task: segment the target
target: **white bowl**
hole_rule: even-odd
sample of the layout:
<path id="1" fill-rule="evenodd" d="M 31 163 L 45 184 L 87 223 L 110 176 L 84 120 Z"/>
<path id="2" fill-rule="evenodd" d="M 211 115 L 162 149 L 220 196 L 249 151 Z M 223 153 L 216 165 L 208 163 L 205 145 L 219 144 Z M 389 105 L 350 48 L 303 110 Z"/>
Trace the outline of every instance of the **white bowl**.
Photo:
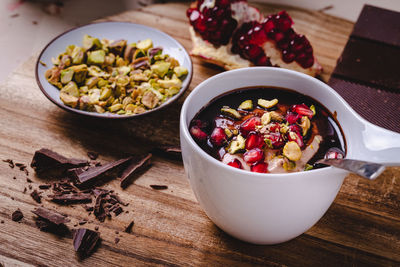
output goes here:
<path id="1" fill-rule="evenodd" d="M 253 67 L 224 72 L 208 79 L 197 86 L 185 101 L 181 111 L 180 124 L 180 137 L 184 167 L 192 188 L 198 201 L 210 219 L 219 227 L 229 234 L 244 241 L 257 244 L 276 244 L 295 238 L 309 229 L 323 216 L 335 198 L 348 172 L 337 168 L 329 167 L 302 172 L 283 174 L 266 174 L 254 173 L 230 167 L 210 156 L 199 147 L 192 138 L 188 130 L 188 125 L 197 112 L 215 97 L 237 88 L 253 86 L 274 86 L 288 88 L 312 97 L 321 103 L 332 112 L 336 112 L 346 140 L 348 158 L 379 162 L 388 165 L 395 165 L 400 153 L 400 135 L 376 126 L 362 119 L 331 87 L 314 78 L 291 70 L 267 67 Z"/>

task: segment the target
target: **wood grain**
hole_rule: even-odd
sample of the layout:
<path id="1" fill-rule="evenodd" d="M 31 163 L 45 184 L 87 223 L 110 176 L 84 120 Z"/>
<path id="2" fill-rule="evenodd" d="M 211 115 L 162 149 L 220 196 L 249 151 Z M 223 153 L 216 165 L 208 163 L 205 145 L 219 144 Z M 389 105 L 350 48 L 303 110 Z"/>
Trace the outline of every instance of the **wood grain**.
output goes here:
<path id="1" fill-rule="evenodd" d="M 347 266 L 396 266 L 400 265 L 400 168 L 390 168 L 378 180 L 370 182 L 353 175 L 347 177 L 336 200 L 323 218 L 307 232 L 294 240 L 276 246 L 256 246 L 239 241 L 227 235 L 216 227 L 206 216 L 197 203 L 186 178 L 181 162 L 155 156 L 151 168 L 125 190 L 119 189 L 119 181 L 110 181 L 103 187 L 116 190 L 124 201 L 129 201 L 128 212 L 100 224 L 79 205 L 73 207 L 59 206 L 44 199 L 42 205 L 66 214 L 71 218 L 70 228 L 80 220 L 85 219 L 90 221 L 84 226 L 92 229 L 99 227 L 103 241 L 98 250 L 88 259 L 80 261 L 76 258 L 70 237 L 59 238 L 49 233 L 40 232 L 35 226 L 31 210 L 38 206 L 28 194 L 41 183 L 45 182 L 34 175 L 33 170 L 29 169 L 33 188 L 24 194 L 24 188 L 28 186 L 25 174 L 16 169 L 10 169 L 6 163 L 0 162 L 0 220 L 5 220 L 0 226 L 0 262 L 7 266 L 26 266 L 44 264 L 50 266 L 218 266 Z M 131 121 L 106 121 L 82 117 L 65 112 L 48 101 L 41 93 L 35 82 L 34 75 L 35 55 L 13 73 L 1 87 L 0 102 L 0 159 L 10 158 L 29 165 L 36 148 L 47 147 L 67 156 L 84 158 L 87 151 L 99 151 L 101 161 L 107 161 L 131 154 L 142 154 L 161 144 L 178 144 L 179 113 L 184 97 L 161 113 L 157 113 Z M 313 45 L 317 57 L 324 68 L 322 79 L 326 82 L 331 73 L 352 29 L 352 23 L 322 13 L 285 7 L 292 16 L 297 30 L 307 35 Z M 131 11 L 103 19 L 107 21 L 130 21 L 158 28 L 171 35 L 184 45 L 188 51 L 191 47 L 185 14 L 187 5 L 181 3 L 147 6 L 140 11 Z M 194 76 L 188 94 L 198 83 L 215 74 L 222 72 L 220 68 L 194 60 Z M 22 210 L 24 217 L 20 223 L 11 221 L 11 213 L 18 208 Z M 272 13 L 283 8 L 278 6 L 259 6 L 263 13 Z M 132 220 L 136 221 L 131 235 L 122 231 Z M 150 188 L 151 184 L 169 185 L 167 190 L 157 191 Z M 121 240 L 117 245 L 113 242 L 117 235 Z"/>

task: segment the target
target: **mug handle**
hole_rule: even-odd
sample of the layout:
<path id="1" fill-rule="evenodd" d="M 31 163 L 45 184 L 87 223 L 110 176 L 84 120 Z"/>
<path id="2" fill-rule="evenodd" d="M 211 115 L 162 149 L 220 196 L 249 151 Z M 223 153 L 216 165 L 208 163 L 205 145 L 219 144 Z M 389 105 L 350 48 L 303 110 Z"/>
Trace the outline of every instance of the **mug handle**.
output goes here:
<path id="1" fill-rule="evenodd" d="M 357 159 L 373 162 L 380 163 L 386 166 L 400 166 L 400 134 L 380 127 L 366 121 L 364 121 L 364 128 L 361 133 L 360 139 L 358 140 L 357 155 Z"/>

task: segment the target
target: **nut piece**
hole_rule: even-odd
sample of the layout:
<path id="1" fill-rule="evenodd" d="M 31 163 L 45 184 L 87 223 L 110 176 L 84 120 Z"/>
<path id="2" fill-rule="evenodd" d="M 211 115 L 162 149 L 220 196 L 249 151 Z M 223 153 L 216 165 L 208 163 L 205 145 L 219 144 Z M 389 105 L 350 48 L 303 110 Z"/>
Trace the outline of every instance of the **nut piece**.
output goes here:
<path id="1" fill-rule="evenodd" d="M 66 84 L 72 80 L 74 73 L 73 69 L 65 69 L 61 71 L 61 78 L 60 80 L 62 84 Z"/>
<path id="2" fill-rule="evenodd" d="M 163 78 L 168 71 L 170 67 L 171 63 L 167 62 L 161 62 L 163 61 L 155 63 L 151 66 L 151 70 L 160 77 Z"/>
<path id="3" fill-rule="evenodd" d="M 224 131 L 227 137 L 230 138 L 234 135 L 233 134 L 231 130 L 227 128 L 225 128 Z"/>
<path id="4" fill-rule="evenodd" d="M 137 47 L 138 49 L 147 50 L 153 47 L 153 44 L 151 39 L 147 39 L 142 41 L 141 41 L 137 43 Z"/>
<path id="5" fill-rule="evenodd" d="M 188 74 L 188 72 L 187 68 L 186 68 L 182 66 L 175 66 L 173 70 L 177 77 L 180 77 Z"/>
<path id="6" fill-rule="evenodd" d="M 299 125 L 302 129 L 302 135 L 305 136 L 306 136 L 307 133 L 311 126 L 311 123 L 308 117 L 307 116 L 303 116 L 301 119 L 301 123 Z"/>
<path id="7" fill-rule="evenodd" d="M 264 99 L 258 99 L 258 100 L 257 104 L 262 107 L 265 108 L 270 108 L 276 105 L 277 103 L 278 105 L 278 99 L 273 99 L 269 101 Z"/>
<path id="8" fill-rule="evenodd" d="M 145 106 L 150 109 L 151 109 L 158 105 L 159 99 L 156 95 L 156 94 L 149 90 L 144 93 L 144 94 L 141 101 L 143 104 Z"/>
<path id="9" fill-rule="evenodd" d="M 116 55 L 117 55 L 121 56 L 127 44 L 127 41 L 125 40 L 118 40 L 113 42 L 109 45 L 110 51 Z"/>
<path id="10" fill-rule="evenodd" d="M 227 106 L 223 106 L 221 109 L 221 113 L 232 118 L 236 119 L 240 119 L 241 117 L 241 116 L 238 111 Z"/>
<path id="11" fill-rule="evenodd" d="M 271 118 L 271 120 L 280 122 L 283 121 L 284 117 L 279 113 L 275 111 L 271 111 L 270 113 L 269 111 Z"/>
<path id="12" fill-rule="evenodd" d="M 105 51 L 103 50 L 95 50 L 97 51 L 88 52 L 88 56 L 87 63 L 89 64 L 93 64 L 100 65 L 104 63 L 105 59 Z"/>
<path id="13" fill-rule="evenodd" d="M 60 92 L 60 98 L 64 104 L 73 108 L 75 108 L 77 106 L 79 98 L 68 94 L 64 92 Z"/>
<path id="14" fill-rule="evenodd" d="M 283 155 L 287 157 L 288 159 L 292 161 L 297 161 L 301 159 L 302 153 L 300 148 L 298 144 L 294 141 L 289 141 L 291 142 L 286 143 L 283 149 Z"/>
<path id="15" fill-rule="evenodd" d="M 240 104 L 238 108 L 244 110 L 249 110 L 253 109 L 253 104 L 252 100 L 247 100 L 245 101 L 244 101 Z"/>
<path id="16" fill-rule="evenodd" d="M 102 45 L 99 39 L 97 38 L 92 37 L 86 34 L 83 39 L 83 47 L 85 50 L 89 50 L 93 48 L 94 49 L 101 49 L 102 47 Z"/>
<path id="17" fill-rule="evenodd" d="M 271 119 L 271 115 L 270 112 L 267 112 L 263 114 L 261 118 L 261 121 L 263 125 L 268 125 L 266 124 L 270 123 Z"/>
<path id="18" fill-rule="evenodd" d="M 316 109 L 314 105 L 312 105 L 311 104 L 310 109 L 313 113 L 313 116 L 317 115 L 316 114 Z"/>
<path id="19" fill-rule="evenodd" d="M 234 154 L 244 149 L 245 149 L 245 138 L 243 136 L 239 135 L 236 138 L 236 140 L 232 140 L 229 145 L 227 149 L 228 153 L 233 154 Z"/>

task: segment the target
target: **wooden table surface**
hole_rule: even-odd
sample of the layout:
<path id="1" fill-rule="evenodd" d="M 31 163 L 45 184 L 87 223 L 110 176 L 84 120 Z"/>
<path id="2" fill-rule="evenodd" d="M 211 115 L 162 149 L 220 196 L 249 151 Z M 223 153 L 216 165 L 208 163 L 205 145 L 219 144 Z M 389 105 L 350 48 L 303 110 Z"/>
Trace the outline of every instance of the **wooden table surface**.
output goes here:
<path id="1" fill-rule="evenodd" d="M 4 221 L 0 226 L 0 263 L 6 266 L 33 265 L 64 266 L 78 265 L 93 266 L 138 266 L 142 265 L 185 266 L 253 266 L 257 265 L 286 266 L 341 266 L 346 265 L 369 266 L 400 266 L 400 168 L 390 168 L 376 181 L 367 181 L 353 175 L 347 177 L 334 203 L 320 221 L 303 235 L 286 243 L 270 246 L 256 246 L 236 240 L 218 229 L 206 216 L 199 206 L 191 190 L 181 162 L 155 156 L 151 168 L 125 190 L 121 190 L 116 179 L 103 187 L 115 190 L 129 205 L 129 212 L 101 223 L 91 216 L 78 204 L 73 207 L 59 206 L 44 199 L 42 205 L 68 215 L 71 220 L 67 225 L 72 229 L 79 220 L 86 219 L 92 221 L 83 226 L 92 229 L 98 226 L 101 233 L 102 243 L 98 250 L 89 258 L 79 262 L 74 252 L 71 238 L 61 238 L 36 228 L 31 211 L 39 205 L 28 195 L 32 190 L 23 193 L 24 188 L 28 186 L 25 174 L 16 169 L 10 169 L 6 163 L 0 161 L 0 220 Z M 98 151 L 103 162 L 122 157 L 127 154 L 141 154 L 161 144 L 179 145 L 179 111 L 184 98 L 164 111 L 130 121 L 108 121 L 86 118 L 61 110 L 45 98 L 36 84 L 34 77 L 34 66 L 37 56 L 33 56 L 17 69 L 0 88 L 0 159 L 11 159 L 29 165 L 35 150 L 46 147 L 68 156 L 84 159 L 87 151 Z M 285 7 L 294 19 L 297 31 L 307 35 L 324 70 L 322 77 L 326 82 L 331 73 L 352 29 L 352 23 L 322 13 Z M 188 50 L 192 49 L 185 12 L 188 4 L 151 5 L 138 11 L 129 11 L 103 20 L 136 22 L 160 29 L 177 39 Z M 206 78 L 222 71 L 218 68 L 193 58 L 194 74 L 189 91 Z M 11 220 L 11 215 L 18 207 L 25 215 L 20 224 Z M 44 181 L 36 177 L 32 169 L 28 168 L 33 190 Z M 263 13 L 275 12 L 283 8 L 275 6 L 261 6 Z M 121 233 L 125 227 L 133 219 L 135 223 L 132 234 Z M 169 185 L 167 190 L 157 191 L 150 188 L 150 184 Z M 114 238 L 120 235 L 120 243 L 114 244 Z"/>

